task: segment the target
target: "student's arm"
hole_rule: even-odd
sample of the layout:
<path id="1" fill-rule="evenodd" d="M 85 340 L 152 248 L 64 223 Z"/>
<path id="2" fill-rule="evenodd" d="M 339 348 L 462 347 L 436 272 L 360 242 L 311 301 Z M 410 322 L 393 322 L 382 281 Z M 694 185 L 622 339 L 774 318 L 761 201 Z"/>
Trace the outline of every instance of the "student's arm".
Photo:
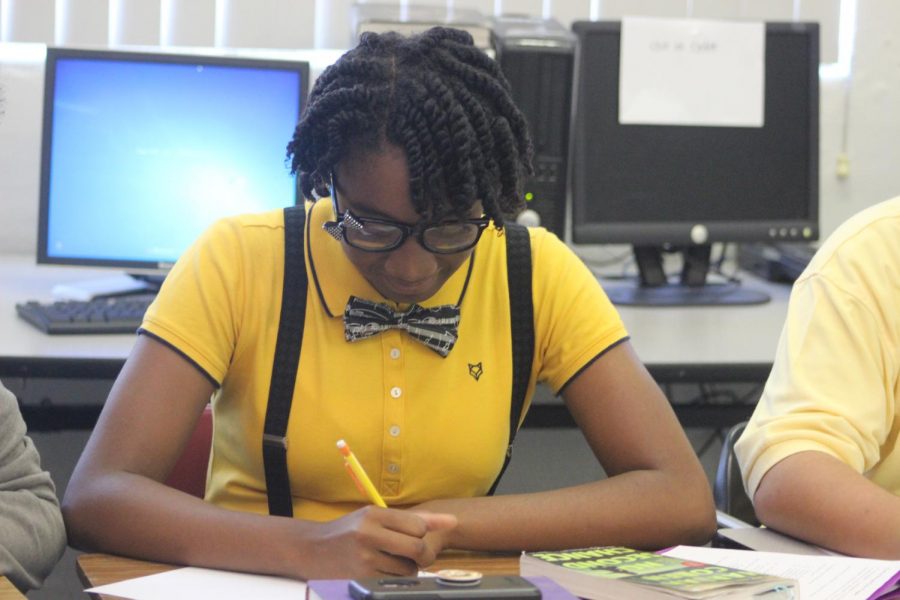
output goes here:
<path id="1" fill-rule="evenodd" d="M 873 260 L 874 256 L 884 257 L 885 240 L 897 238 L 893 229 L 886 238 L 861 231 L 839 244 L 826 242 L 804 276 L 793 286 L 787 317 L 770 376 L 752 417 L 735 447 L 746 487 L 753 500 L 756 514 L 763 523 L 800 539 L 844 553 L 871 557 L 900 558 L 900 500 L 874 482 L 880 481 L 890 489 L 890 463 L 895 459 L 896 399 L 894 390 L 897 374 L 895 268 L 889 259 Z M 874 471 L 873 480 L 862 475 Z"/>
<path id="2" fill-rule="evenodd" d="M 430 510 L 457 514 L 459 526 L 443 536 L 448 547 L 489 550 L 556 549 L 608 544 L 655 549 L 678 544 L 703 544 L 715 531 L 715 513 L 708 481 L 666 398 L 639 361 L 628 342 L 623 342 L 600 357 L 568 384 L 564 392 L 566 403 L 609 478 L 601 481 L 545 492 L 429 502 L 421 506 Z"/>
<path id="3" fill-rule="evenodd" d="M 67 542 L 54 486 L 49 474 L 41 469 L 39 455 L 33 443 L 26 435 L 26 428 L 13 395 L 0 384 L 0 572 L 21 589 L 37 588 L 50 572 L 64 551 Z"/>
<path id="4" fill-rule="evenodd" d="M 451 527 L 456 521 L 445 515 L 422 515 L 396 510 L 367 507 L 335 521 L 321 523 L 225 510 L 158 482 L 163 481 L 179 456 L 214 388 L 196 368 L 167 346 L 146 336 L 140 336 L 104 407 L 101 417 L 71 478 L 62 507 L 72 545 L 84 548 L 166 562 L 307 578 L 350 577 L 382 573 L 401 574 L 415 573 L 416 565 L 432 563 L 437 548 L 421 540 L 430 528 Z"/>
<path id="5" fill-rule="evenodd" d="M 754 505 L 757 516 L 767 526 L 827 548 L 846 554 L 886 559 L 900 559 L 900 498 L 873 483 L 844 463 L 824 452 L 804 451 L 787 457 L 776 464 L 763 476 L 754 497 Z"/>

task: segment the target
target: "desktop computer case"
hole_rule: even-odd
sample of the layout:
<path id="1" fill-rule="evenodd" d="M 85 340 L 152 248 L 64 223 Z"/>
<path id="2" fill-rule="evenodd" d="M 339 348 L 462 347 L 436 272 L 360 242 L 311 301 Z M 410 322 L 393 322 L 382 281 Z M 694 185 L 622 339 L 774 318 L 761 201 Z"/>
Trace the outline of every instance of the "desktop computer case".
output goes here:
<path id="1" fill-rule="evenodd" d="M 575 42 L 575 36 L 552 19 L 498 17 L 492 22 L 493 46 L 501 69 L 511 85 L 513 98 L 526 117 L 535 147 L 534 165 L 535 173 L 525 181 L 525 188 L 528 208 L 536 212 L 542 226 L 563 238 L 565 227 L 569 133 Z"/>

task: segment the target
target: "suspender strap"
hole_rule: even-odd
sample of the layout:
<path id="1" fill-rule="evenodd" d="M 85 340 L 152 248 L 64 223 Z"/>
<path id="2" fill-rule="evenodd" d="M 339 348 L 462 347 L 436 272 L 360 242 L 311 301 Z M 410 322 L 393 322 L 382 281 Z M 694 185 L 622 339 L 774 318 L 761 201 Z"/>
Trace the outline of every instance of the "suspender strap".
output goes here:
<path id="1" fill-rule="evenodd" d="M 284 281 L 280 318 L 262 444 L 263 459 L 270 515 L 293 517 L 292 499 L 287 464 L 287 441 L 286 432 L 294 391 L 303 336 L 308 282 L 304 257 L 304 241 L 305 218 L 304 205 L 284 209 L 285 250 Z"/>
<path id="2" fill-rule="evenodd" d="M 526 227 L 513 223 L 506 223 L 504 227 L 506 240 L 507 258 L 507 268 L 512 346 L 512 385 L 508 445 L 504 463 L 488 494 L 492 496 L 511 459 L 513 442 L 517 432 L 524 404 L 532 367 L 534 351 L 534 340 L 531 251 L 529 232 Z"/>

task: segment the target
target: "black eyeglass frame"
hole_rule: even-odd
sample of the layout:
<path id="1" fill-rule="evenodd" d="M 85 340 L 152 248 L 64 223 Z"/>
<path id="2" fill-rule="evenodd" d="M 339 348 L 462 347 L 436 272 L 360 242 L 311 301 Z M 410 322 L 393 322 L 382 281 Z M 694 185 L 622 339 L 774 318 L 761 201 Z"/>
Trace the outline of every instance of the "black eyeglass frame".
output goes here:
<path id="1" fill-rule="evenodd" d="M 335 239 L 342 240 L 352 247 L 361 251 L 374 253 L 389 252 L 399 247 L 410 237 L 414 237 L 421 246 L 428 251 L 435 254 L 454 254 L 471 249 L 477 244 L 484 231 L 490 224 L 490 218 L 484 217 L 438 223 L 421 221 L 413 225 L 387 219 L 371 217 L 360 217 L 354 214 L 348 209 L 341 213 L 338 208 L 337 194 L 333 174 L 330 178 L 330 186 L 332 206 L 336 221 L 330 221 L 323 224 L 323 228 Z M 463 246 L 449 250 L 441 250 L 430 247 L 425 238 L 426 231 L 439 228 L 446 225 L 459 225 L 466 224 L 477 226 L 477 233 L 472 241 Z M 383 248 L 373 248 L 360 246 L 354 243 L 347 235 L 348 228 L 362 229 L 368 223 L 383 225 L 396 228 L 400 233 L 400 237 L 393 243 Z"/>

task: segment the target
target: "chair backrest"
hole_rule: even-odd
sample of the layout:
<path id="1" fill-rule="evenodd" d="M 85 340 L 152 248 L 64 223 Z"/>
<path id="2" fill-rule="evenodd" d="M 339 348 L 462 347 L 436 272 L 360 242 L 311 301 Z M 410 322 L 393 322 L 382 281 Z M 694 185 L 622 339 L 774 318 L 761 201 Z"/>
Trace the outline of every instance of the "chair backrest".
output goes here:
<path id="1" fill-rule="evenodd" d="M 209 459 L 211 451 L 213 420 L 211 406 L 207 405 L 200 417 L 196 427 L 183 452 L 165 482 L 169 486 L 191 494 L 200 498 L 204 498 Z"/>
<path id="2" fill-rule="evenodd" d="M 760 524 L 755 514 L 751 500 L 747 495 L 744 488 L 740 469 L 734 454 L 734 446 L 746 427 L 746 421 L 737 424 L 730 428 L 724 439 L 714 484 L 714 497 L 716 508 L 721 511 L 755 526 Z"/>

